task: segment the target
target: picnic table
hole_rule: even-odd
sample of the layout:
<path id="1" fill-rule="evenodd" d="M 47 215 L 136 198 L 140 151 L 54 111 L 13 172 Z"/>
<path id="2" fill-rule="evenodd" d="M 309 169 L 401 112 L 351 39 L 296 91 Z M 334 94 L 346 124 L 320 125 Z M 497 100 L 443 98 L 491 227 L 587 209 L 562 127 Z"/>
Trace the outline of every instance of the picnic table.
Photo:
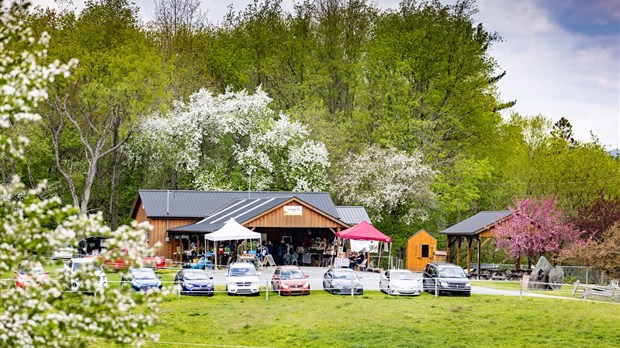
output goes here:
<path id="1" fill-rule="evenodd" d="M 480 279 L 489 280 L 511 280 L 515 281 L 521 279 L 523 275 L 529 274 L 532 271 L 528 270 L 505 269 L 501 268 L 482 268 L 480 274 Z M 476 268 L 472 272 L 472 277 L 476 277 L 478 276 Z"/>

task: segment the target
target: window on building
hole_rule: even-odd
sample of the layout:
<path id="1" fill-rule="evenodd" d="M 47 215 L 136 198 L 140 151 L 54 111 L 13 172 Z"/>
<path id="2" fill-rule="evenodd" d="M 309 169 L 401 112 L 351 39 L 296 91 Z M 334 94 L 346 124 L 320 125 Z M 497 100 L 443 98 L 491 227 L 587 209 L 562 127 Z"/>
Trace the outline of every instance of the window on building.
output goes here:
<path id="1" fill-rule="evenodd" d="M 422 250 L 421 254 L 422 258 L 429 258 L 429 245 L 422 245 Z"/>

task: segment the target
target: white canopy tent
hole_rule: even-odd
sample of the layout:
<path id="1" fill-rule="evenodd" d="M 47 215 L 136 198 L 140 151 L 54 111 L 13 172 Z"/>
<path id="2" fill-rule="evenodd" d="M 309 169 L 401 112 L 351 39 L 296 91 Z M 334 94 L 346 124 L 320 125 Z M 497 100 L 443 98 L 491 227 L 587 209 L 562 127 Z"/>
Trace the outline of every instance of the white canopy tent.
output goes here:
<path id="1" fill-rule="evenodd" d="M 206 240 L 215 241 L 215 251 L 214 262 L 217 270 L 218 249 L 217 244 L 218 241 L 257 239 L 261 240 L 261 234 L 253 231 L 241 225 L 231 218 L 218 230 L 211 233 L 205 235 L 205 246 L 206 244 Z"/>

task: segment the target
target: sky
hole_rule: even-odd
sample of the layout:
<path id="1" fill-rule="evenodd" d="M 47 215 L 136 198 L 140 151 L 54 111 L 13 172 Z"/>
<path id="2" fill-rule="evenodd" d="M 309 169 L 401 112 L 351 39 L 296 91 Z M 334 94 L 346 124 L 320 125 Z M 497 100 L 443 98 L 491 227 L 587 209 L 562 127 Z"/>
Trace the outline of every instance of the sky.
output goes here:
<path id="1" fill-rule="evenodd" d="M 498 63 L 498 72 L 507 71 L 506 76 L 497 83 L 502 101 L 518 100 L 513 108 L 502 111 L 504 118 L 514 111 L 524 115 L 542 115 L 555 121 L 565 116 L 572 125 L 575 138 L 582 141 L 590 141 L 592 132 L 607 149 L 620 148 L 620 0 L 477 0 L 478 12 L 474 17 L 475 21 L 482 23 L 488 31 L 499 33 L 503 40 L 494 44 L 490 53 Z M 231 3 L 235 10 L 241 10 L 254 0 L 202 0 L 201 8 L 211 23 L 221 22 Z M 154 0 L 133 0 L 140 9 L 141 19 L 148 21 L 154 18 Z M 381 9 L 394 9 L 398 7 L 399 0 L 375 0 Z M 285 11 L 292 11 L 295 0 L 282 0 L 282 6 Z M 53 0 L 32 0 L 34 4 L 57 7 Z M 79 11 L 83 6 L 83 0 L 73 0 L 74 5 Z M 441 0 L 448 5 L 455 0 Z"/>

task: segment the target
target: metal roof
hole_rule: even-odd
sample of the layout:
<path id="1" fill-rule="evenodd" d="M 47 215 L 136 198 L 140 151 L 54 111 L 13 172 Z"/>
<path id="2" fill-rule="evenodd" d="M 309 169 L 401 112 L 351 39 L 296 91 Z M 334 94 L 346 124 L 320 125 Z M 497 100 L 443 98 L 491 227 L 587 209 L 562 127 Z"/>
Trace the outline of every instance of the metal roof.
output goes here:
<path id="1" fill-rule="evenodd" d="M 333 217 L 339 218 L 339 215 L 329 194 L 325 192 L 296 192 L 284 191 L 280 192 L 268 191 L 254 191 L 250 192 L 246 191 L 197 191 L 175 190 L 140 190 L 138 193 L 148 218 L 201 218 L 206 217 L 235 200 L 263 198 L 289 198 L 294 196 Z"/>
<path id="2" fill-rule="evenodd" d="M 341 221 L 345 222 L 346 224 L 353 225 L 359 224 L 360 222 L 365 221 L 371 224 L 373 224 L 369 217 L 364 207 L 362 206 L 335 206 Z"/>
<path id="3" fill-rule="evenodd" d="M 492 226 L 496 223 L 504 219 L 512 214 L 510 211 L 483 211 L 440 232 L 443 234 L 456 235 L 475 235 L 483 231 Z"/>
<path id="4" fill-rule="evenodd" d="M 194 224 L 179 227 L 169 230 L 172 232 L 212 232 L 220 229 L 231 218 L 240 223 L 243 223 L 285 202 L 294 197 L 273 197 L 271 198 L 237 199 L 230 202 L 220 209 L 214 212 L 202 220 Z"/>

